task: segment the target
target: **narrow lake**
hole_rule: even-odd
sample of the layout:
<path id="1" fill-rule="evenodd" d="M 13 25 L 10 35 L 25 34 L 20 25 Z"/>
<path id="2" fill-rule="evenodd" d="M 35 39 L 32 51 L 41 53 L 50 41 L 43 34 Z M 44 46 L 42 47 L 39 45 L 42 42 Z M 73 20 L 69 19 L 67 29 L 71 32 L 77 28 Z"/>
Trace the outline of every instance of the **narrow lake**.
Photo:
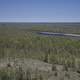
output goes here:
<path id="1" fill-rule="evenodd" d="M 46 32 L 38 32 L 36 33 L 42 35 L 55 36 L 61 36 L 74 37 L 80 37 L 80 35 L 78 34 L 70 34 L 62 33 L 58 33 Z"/>

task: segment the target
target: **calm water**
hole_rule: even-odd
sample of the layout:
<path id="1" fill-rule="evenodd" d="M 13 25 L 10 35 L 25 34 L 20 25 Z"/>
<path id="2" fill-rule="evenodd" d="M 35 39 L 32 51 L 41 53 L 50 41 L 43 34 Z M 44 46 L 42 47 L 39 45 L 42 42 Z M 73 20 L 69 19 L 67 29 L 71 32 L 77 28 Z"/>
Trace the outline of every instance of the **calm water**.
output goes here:
<path id="1" fill-rule="evenodd" d="M 55 36 L 62 36 L 75 37 L 80 37 L 80 35 L 74 34 L 68 34 L 62 33 L 58 33 L 46 32 L 38 32 L 36 33 L 42 35 Z"/>

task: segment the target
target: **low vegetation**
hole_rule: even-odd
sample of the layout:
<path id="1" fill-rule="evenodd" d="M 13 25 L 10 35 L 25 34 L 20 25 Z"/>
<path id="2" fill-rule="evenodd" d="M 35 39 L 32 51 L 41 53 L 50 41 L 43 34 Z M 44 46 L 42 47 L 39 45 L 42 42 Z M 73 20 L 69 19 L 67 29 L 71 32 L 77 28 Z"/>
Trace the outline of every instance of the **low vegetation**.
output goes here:
<path id="1" fill-rule="evenodd" d="M 70 37 L 72 38 L 66 37 L 59 37 L 45 36 L 36 34 L 37 29 L 38 30 L 41 31 L 39 30 L 43 30 L 45 31 L 49 29 L 49 27 L 46 27 L 46 29 L 42 29 L 42 26 L 41 28 L 39 27 L 38 29 L 35 27 L 34 26 L 29 28 L 23 27 L 9 27 L 5 25 L 1 25 L 0 30 L 0 61 L 5 60 L 9 60 L 7 61 L 18 59 L 35 59 L 51 64 L 55 65 L 54 64 L 62 65 L 64 66 L 64 70 L 67 71 L 68 71 L 68 68 L 72 68 L 75 71 L 80 72 L 80 53 L 79 55 L 80 51 L 80 38 L 76 38 Z M 12 69 L 8 71 L 8 67 L 7 69 L 1 69 L 0 72 L 0 80 L 37 80 L 39 79 L 31 79 L 31 75 L 30 72 L 24 72 L 20 66 L 19 69 L 15 70 Z M 79 32 L 76 32 L 80 30 L 78 26 L 78 30 L 77 28 L 75 32 L 75 28 L 72 33 L 76 33 L 79 34 Z M 52 71 L 55 71 L 56 69 L 56 67 L 54 66 L 52 66 Z M 39 80 L 43 80 L 42 76 L 40 74 L 40 78 Z M 55 32 L 53 27 L 53 29 L 52 30 L 52 26 L 50 31 L 53 30 L 54 33 Z M 57 72 L 56 71 L 55 76 L 57 76 Z M 59 28 L 56 29 L 58 30 L 61 28 L 57 29 Z M 65 32 L 67 31 L 62 30 Z M 68 76 L 68 74 L 65 75 Z M 27 75 L 27 77 L 24 76 Z M 61 31 L 56 31 L 59 32 Z"/>

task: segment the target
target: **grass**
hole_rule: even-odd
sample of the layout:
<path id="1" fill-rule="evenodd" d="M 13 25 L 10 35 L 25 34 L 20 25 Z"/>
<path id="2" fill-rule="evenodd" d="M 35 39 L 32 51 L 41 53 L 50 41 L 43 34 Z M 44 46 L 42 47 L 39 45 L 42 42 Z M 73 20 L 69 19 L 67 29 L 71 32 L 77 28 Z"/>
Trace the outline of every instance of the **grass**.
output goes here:
<path id="1" fill-rule="evenodd" d="M 49 29 L 49 31 L 53 30 L 52 32 L 60 32 L 61 30 L 62 29 L 63 32 L 66 32 L 66 31 L 64 31 L 66 29 L 62 27 L 61 29 L 57 27 L 57 29 L 56 30 L 54 30 L 54 28 L 52 29 L 52 27 L 51 27 L 50 30 L 49 27 L 43 28 L 42 27 L 41 28 L 39 27 L 39 28 L 33 27 L 32 28 L 30 27 L 30 29 L 25 27 L 23 29 L 22 27 L 19 28 L 19 27 L 14 27 L 14 28 L 13 27 L 5 27 L 3 28 L 3 27 L 0 27 L 0 60 L 7 60 L 7 59 L 10 60 L 10 59 L 16 59 L 19 58 L 19 59 L 37 59 L 46 62 L 46 63 L 50 63 L 50 64 L 59 64 L 59 65 L 64 65 L 64 68 L 65 70 L 68 71 L 69 66 L 70 68 L 78 69 L 78 71 L 77 72 L 80 72 L 80 54 L 79 53 L 80 53 L 80 39 L 73 39 L 73 38 L 68 38 L 68 37 L 51 37 L 51 36 L 42 36 L 42 35 L 39 35 L 35 33 L 36 32 L 36 30 L 42 30 L 45 31 Z M 28 72 L 25 72 L 22 70 L 22 68 L 19 68 L 17 70 L 9 69 L 7 67 L 6 69 L 2 69 L 0 70 L 0 77 L 1 77 L 1 80 L 24 80 L 23 78 L 25 78 L 25 76 L 22 75 L 25 75 L 30 78 L 27 78 L 25 80 L 32 80 L 31 78 L 31 75 L 29 71 Z M 73 31 L 71 29 L 72 33 L 76 33 L 79 34 L 79 31 L 80 29 L 78 28 L 78 29 L 74 29 L 72 27 L 70 27 L 70 30 L 71 28 L 73 29 Z M 56 68 L 54 66 L 52 66 L 52 71 L 54 71 Z M 40 75 L 40 80 L 43 80 L 42 76 Z M 37 79 L 33 79 L 33 80 L 37 80 Z M 55 75 L 58 75 L 55 73 Z M 69 30 L 68 28 L 67 30 Z M 69 31 L 67 31 L 68 33 Z M 27 73 L 28 75 L 26 75 Z M 15 75 L 17 75 L 16 77 Z M 78 33 L 77 30 L 78 30 Z M 58 30 L 56 31 L 56 30 Z M 59 30 L 60 29 L 60 30 Z M 15 79 L 14 79 L 15 78 Z"/>
<path id="2" fill-rule="evenodd" d="M 19 58 L 30 58 L 42 60 L 46 62 L 52 63 L 53 62 L 59 64 L 68 64 L 66 65 L 71 66 L 75 65 L 75 61 L 78 61 L 76 62 L 80 61 L 80 54 L 79 56 L 80 50 L 79 51 L 80 45 L 80 40 L 76 40 L 62 37 L 48 37 L 48 36 L 46 37 L 42 36 L 32 33 L 27 32 L 29 33 L 24 33 L 24 35 L 18 36 L 17 35 L 12 37 L 13 36 L 9 37 L 8 35 L 4 37 L 0 37 L 0 58 L 6 58 L 11 57 L 12 59 L 12 57 L 16 58 L 14 57 Z M 66 57 L 66 61 L 65 59 Z"/>
<path id="3" fill-rule="evenodd" d="M 37 75 L 32 77 L 32 72 L 31 74 L 30 70 L 25 71 L 21 69 L 23 68 L 20 66 L 18 66 L 20 67 L 16 69 L 10 68 L 4 68 L 0 70 L 0 80 L 43 80 L 43 79 L 42 75 L 39 75 L 39 77 L 36 73 L 35 75 Z"/>

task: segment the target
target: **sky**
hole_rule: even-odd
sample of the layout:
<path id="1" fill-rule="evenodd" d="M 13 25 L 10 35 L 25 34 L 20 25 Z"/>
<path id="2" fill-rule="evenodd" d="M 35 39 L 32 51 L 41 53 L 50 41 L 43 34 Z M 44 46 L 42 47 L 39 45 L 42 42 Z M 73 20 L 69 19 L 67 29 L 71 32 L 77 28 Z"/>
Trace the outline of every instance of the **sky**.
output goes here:
<path id="1" fill-rule="evenodd" d="M 80 22 L 80 0 L 0 0 L 0 22 Z"/>

